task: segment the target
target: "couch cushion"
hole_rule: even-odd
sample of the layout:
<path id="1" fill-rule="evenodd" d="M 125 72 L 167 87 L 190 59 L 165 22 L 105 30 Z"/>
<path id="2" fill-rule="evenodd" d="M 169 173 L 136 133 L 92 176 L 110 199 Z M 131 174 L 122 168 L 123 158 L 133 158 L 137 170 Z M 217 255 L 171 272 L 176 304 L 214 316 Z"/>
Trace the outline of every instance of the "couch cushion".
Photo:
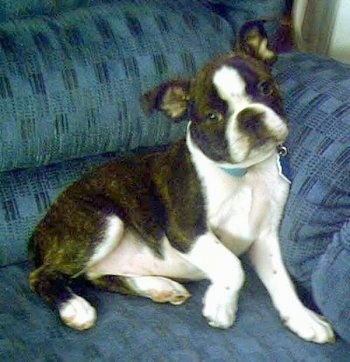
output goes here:
<path id="1" fill-rule="evenodd" d="M 350 258 L 350 105 L 349 97 L 350 91 L 350 66 L 342 64 L 330 59 L 300 54 L 293 54 L 281 58 L 276 67 L 277 78 L 281 85 L 292 128 L 288 142 L 294 177 L 281 228 L 282 250 L 287 267 L 294 278 L 303 289 L 304 298 L 316 303 L 321 312 L 330 321 L 337 332 L 350 342 L 350 288 L 348 287 L 350 274 L 349 262 Z"/>
<path id="2" fill-rule="evenodd" d="M 320 261 L 312 275 L 312 285 L 313 295 L 318 305 L 322 312 L 333 325 L 341 336 L 350 343 L 350 288 L 348 287 L 350 279 L 350 219 L 349 222 L 345 223 L 339 232 L 334 235 L 332 242 L 327 248 L 324 254 L 320 257 Z"/>
<path id="3" fill-rule="evenodd" d="M 210 327 L 201 315 L 202 299 L 207 283 L 192 283 L 187 286 L 192 294 L 192 298 L 182 306 L 158 304 L 144 298 L 125 296 L 91 290 L 87 292 L 88 300 L 97 306 L 98 318 L 96 328 L 83 332 L 75 331 L 68 328 L 61 323 L 56 313 L 43 304 L 36 294 L 30 291 L 27 280 L 29 271 L 28 264 L 0 268 L 0 325 L 1 329 L 0 350 L 0 360 L 5 361 L 94 361 L 167 361 L 171 362 L 214 361 L 244 361 L 257 362 L 280 361 L 286 362 L 299 361 L 315 361 L 319 362 L 338 361 L 346 361 L 350 353 L 350 344 L 340 340 L 335 345 L 318 345 L 303 341 L 290 332 L 284 327 L 272 305 L 262 285 L 251 270 L 247 267 L 247 280 L 241 294 L 236 324 L 228 330 L 221 330 Z"/>
<path id="4" fill-rule="evenodd" d="M 316 265 L 335 235 L 350 218 L 350 67 L 330 59 L 311 55 L 294 53 L 281 57 L 275 68 L 276 76 L 283 92 L 283 97 L 291 127 L 288 143 L 290 160 L 294 176 L 282 226 L 282 248 L 286 262 L 290 271 L 297 280 L 310 290 L 311 286 L 311 275 Z"/>
<path id="5" fill-rule="evenodd" d="M 159 114 L 150 121 L 141 110 L 139 99 L 141 94 L 165 79 L 192 75 L 195 69 L 214 56 L 230 50 L 234 40 L 231 27 L 226 22 L 199 1 L 192 1 L 190 9 L 185 0 L 164 2 L 159 0 L 148 1 L 145 7 L 142 1 L 125 1 L 107 2 L 100 6 L 83 7 L 54 16 L 40 16 L 10 21 L 0 25 L 0 155 L 0 171 L 47 164 L 69 159 L 113 151 L 120 152 L 142 146 L 166 143 L 182 136 L 185 125 L 170 123 Z"/>

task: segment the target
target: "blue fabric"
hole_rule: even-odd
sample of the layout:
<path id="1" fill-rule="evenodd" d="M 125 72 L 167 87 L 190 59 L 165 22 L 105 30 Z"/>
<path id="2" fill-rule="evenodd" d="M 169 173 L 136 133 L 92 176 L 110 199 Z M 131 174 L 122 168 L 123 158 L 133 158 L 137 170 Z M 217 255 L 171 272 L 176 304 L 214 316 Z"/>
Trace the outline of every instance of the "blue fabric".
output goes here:
<path id="1" fill-rule="evenodd" d="M 214 8 L 222 14 L 226 18 L 233 27 L 236 35 L 245 22 L 258 19 L 266 21 L 265 26 L 269 38 L 272 42 L 275 40 L 283 14 L 286 9 L 286 0 L 208 0 L 213 4 Z"/>
<path id="2" fill-rule="evenodd" d="M 120 2 L 117 0 L 42 0 L 2 0 L 0 3 L 0 23 L 3 22 L 27 18 L 35 16 L 54 16 L 67 11 L 85 8 L 97 5 L 103 5 L 116 3 Z M 150 5 L 155 1 L 139 0 L 129 0 L 128 3 L 132 3 L 135 5 L 145 7 Z M 178 0 L 167 0 L 167 3 L 175 2 Z M 199 0 L 204 4 L 209 2 L 205 0 Z M 197 1 L 195 0 L 191 2 Z"/>
<path id="3" fill-rule="evenodd" d="M 303 287 L 306 298 L 313 298 L 321 312 L 332 322 L 339 334 L 350 340 L 349 327 L 350 323 L 349 252 L 350 234 L 349 229 L 350 211 L 350 66 L 329 59 L 302 54 L 290 54 L 282 57 L 276 66 L 275 73 L 282 90 L 288 118 L 291 124 L 291 132 L 287 144 L 294 177 L 281 229 L 282 250 L 287 267 L 299 285 Z"/>
<path id="4" fill-rule="evenodd" d="M 63 325 L 56 314 L 40 301 L 37 295 L 29 290 L 27 279 L 29 271 L 28 263 L 0 269 L 0 326 L 1 330 L 0 349 L 0 361 L 155 361 L 184 362 L 202 361 L 263 362 L 279 361 L 284 362 L 306 361 L 329 362 L 347 362 L 350 354 L 350 344 L 339 339 L 335 345 L 318 345 L 306 342 L 295 336 L 284 327 L 272 305 L 266 292 L 251 270 L 247 269 L 247 281 L 242 291 L 239 306 L 237 320 L 234 326 L 227 330 L 220 330 L 209 327 L 201 313 L 202 299 L 207 283 L 192 283 L 187 286 L 192 294 L 192 298 L 182 306 L 156 304 L 147 299 L 89 290 L 87 296 L 90 302 L 97 306 L 98 318 L 96 327 L 88 331 L 82 332 L 71 330 Z"/>
<path id="5" fill-rule="evenodd" d="M 346 340 L 350 343 L 350 293 L 349 289 L 350 273 L 350 221 L 344 224 L 340 231 L 335 234 L 332 241 L 325 252 L 320 258 L 320 260 L 313 273 L 312 278 L 312 285 L 314 297 L 319 307 L 329 320 L 336 328 L 338 333 Z"/>
<path id="6" fill-rule="evenodd" d="M 287 143 L 291 165 L 294 175 L 293 182 L 282 226 L 283 249 L 287 264 L 291 272 L 308 289 L 311 285 L 311 272 L 331 241 L 334 235 L 350 217 L 350 123 L 349 119 L 350 111 L 349 95 L 350 89 L 350 67 L 329 59 L 301 54 L 292 54 L 281 57 L 275 68 L 275 73 L 282 90 L 288 118 L 291 124 L 291 132 Z"/>
<path id="7" fill-rule="evenodd" d="M 140 95 L 165 79 L 191 75 L 199 65 L 217 55 L 230 50 L 234 40 L 229 24 L 198 1 L 192 1 L 190 9 L 184 0 L 166 2 L 158 0 L 149 2 L 135 1 L 117 1 L 98 6 L 83 7 L 51 17 L 30 17 L 0 24 L 0 155 L 0 171 L 44 165 L 75 158 L 115 151 L 121 152 L 143 146 L 164 144 L 183 135 L 184 125 L 172 123 L 158 115 L 154 117 L 150 128 L 149 120 L 140 107 Z"/>
<path id="8" fill-rule="evenodd" d="M 79 8 L 102 4 L 108 2 L 113 2 L 112 0 L 108 1 L 104 0 L 59 0 L 61 1 L 53 0 L 2 0 L 0 3 L 0 23 L 3 22 L 44 15 L 49 16 L 57 15 L 62 12 Z"/>

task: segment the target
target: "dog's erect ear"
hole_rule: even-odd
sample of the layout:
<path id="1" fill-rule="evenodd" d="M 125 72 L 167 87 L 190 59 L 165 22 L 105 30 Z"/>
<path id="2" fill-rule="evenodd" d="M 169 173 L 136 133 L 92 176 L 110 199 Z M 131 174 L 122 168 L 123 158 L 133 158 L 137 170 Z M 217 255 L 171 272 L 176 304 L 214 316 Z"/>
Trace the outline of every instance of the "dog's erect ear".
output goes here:
<path id="1" fill-rule="evenodd" d="M 189 104 L 189 91 L 190 81 L 179 79 L 177 80 L 169 81 L 144 94 L 141 99 L 143 109 L 147 115 L 156 110 L 161 111 L 170 118 L 178 122 L 184 120 L 188 110 Z"/>
<path id="2" fill-rule="evenodd" d="M 241 29 L 239 35 L 239 46 L 240 50 L 249 55 L 255 58 L 264 62 L 270 66 L 277 60 L 277 54 L 273 50 L 269 48 L 268 38 L 262 21 L 251 21 L 244 24 Z"/>

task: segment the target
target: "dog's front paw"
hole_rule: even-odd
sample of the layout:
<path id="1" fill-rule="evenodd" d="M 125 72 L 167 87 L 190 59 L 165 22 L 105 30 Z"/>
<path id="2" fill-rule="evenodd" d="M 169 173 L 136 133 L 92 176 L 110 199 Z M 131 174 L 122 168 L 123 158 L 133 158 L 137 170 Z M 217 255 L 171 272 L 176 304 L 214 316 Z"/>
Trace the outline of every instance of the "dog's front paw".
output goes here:
<path id="1" fill-rule="evenodd" d="M 96 312 L 95 308 L 90 305 L 86 300 L 79 296 L 73 295 L 70 299 L 59 306 L 59 313 L 62 320 L 66 325 L 72 328 L 79 330 L 84 330 L 90 328 L 95 324 L 96 320 Z"/>
<path id="2" fill-rule="evenodd" d="M 226 329 L 230 327 L 234 323 L 237 309 L 237 295 L 231 291 L 224 288 L 211 285 L 208 289 L 205 295 L 203 300 L 203 304 L 204 304 L 202 313 L 204 317 L 208 320 L 209 325 L 216 328 L 221 328 Z"/>
<path id="3" fill-rule="evenodd" d="M 317 343 L 335 343 L 335 336 L 331 326 L 323 317 L 305 307 L 304 306 L 302 310 L 290 316 L 282 317 L 286 326 L 292 331 L 300 337 L 305 340 Z"/>

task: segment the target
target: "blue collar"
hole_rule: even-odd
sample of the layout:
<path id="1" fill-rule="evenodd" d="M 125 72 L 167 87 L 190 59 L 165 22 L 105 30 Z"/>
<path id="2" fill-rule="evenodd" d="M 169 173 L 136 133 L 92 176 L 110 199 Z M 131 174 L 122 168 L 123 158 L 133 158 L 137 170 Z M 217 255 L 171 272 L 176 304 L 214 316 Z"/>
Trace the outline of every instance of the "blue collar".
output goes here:
<path id="1" fill-rule="evenodd" d="M 288 154 L 288 148 L 281 144 L 277 148 L 278 153 L 277 158 L 277 165 L 279 172 L 280 176 L 285 179 L 288 183 L 291 183 L 292 175 L 291 169 L 289 163 L 288 157 L 284 157 Z M 220 169 L 224 171 L 227 174 L 233 177 L 243 177 L 247 173 L 247 169 L 245 168 L 234 168 L 221 166 Z"/>
<path id="2" fill-rule="evenodd" d="M 246 168 L 234 168 L 224 167 L 222 166 L 219 168 L 229 175 L 233 177 L 242 177 L 246 174 L 247 170 Z"/>

